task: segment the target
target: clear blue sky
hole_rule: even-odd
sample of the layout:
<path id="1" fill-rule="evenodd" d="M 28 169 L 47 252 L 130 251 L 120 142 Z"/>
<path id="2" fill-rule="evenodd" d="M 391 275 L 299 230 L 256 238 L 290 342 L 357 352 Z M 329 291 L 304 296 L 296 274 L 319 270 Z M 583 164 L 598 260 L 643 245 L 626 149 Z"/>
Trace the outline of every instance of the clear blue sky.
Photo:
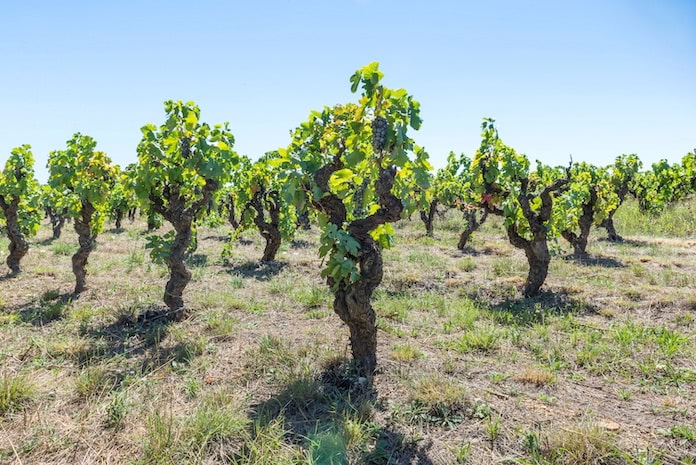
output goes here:
<path id="1" fill-rule="evenodd" d="M 565 164 L 569 156 L 601 165 L 610 163 L 618 154 L 635 152 L 648 164 L 663 157 L 676 162 L 696 145 L 696 0 L 456 1 L 325 0 L 321 1 L 71 1 L 4 1 L 0 12 L 0 91 L 3 107 L 0 117 L 0 162 L 4 162 L 11 148 L 27 142 L 33 146 L 39 179 L 45 182 L 48 151 L 62 148 L 75 131 L 92 136 L 114 161 L 123 166 L 137 160 L 135 152 L 142 124 L 164 122 L 163 101 L 169 99 L 194 100 L 200 105 L 204 122 L 230 121 L 238 152 L 254 157 L 289 143 L 289 131 L 305 119 L 310 110 L 356 99 L 350 92 L 348 78 L 358 67 L 379 60 L 388 87 L 404 87 L 421 102 L 424 125 L 413 137 L 430 152 L 434 166 L 442 166 L 449 150 L 472 155 L 478 144 L 480 119 L 486 115 L 497 119 L 503 140 L 528 156 L 552 164 Z"/>

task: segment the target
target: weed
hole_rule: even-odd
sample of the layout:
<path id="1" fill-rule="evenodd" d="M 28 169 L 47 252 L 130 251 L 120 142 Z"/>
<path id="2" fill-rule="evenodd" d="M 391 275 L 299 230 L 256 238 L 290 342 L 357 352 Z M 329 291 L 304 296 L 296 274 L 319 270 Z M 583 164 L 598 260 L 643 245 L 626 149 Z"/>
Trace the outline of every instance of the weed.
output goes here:
<path id="1" fill-rule="evenodd" d="M 112 397 L 106 412 L 105 427 L 117 430 L 122 428 L 128 409 L 128 401 L 127 394 L 122 391 L 116 391 Z"/>
<path id="2" fill-rule="evenodd" d="M 389 354 L 391 358 L 399 362 L 410 362 L 420 358 L 424 355 L 418 348 L 408 342 L 403 344 L 397 344 L 393 345 Z"/>
<path id="3" fill-rule="evenodd" d="M 212 311 L 205 315 L 206 330 L 210 332 L 211 336 L 219 340 L 229 340 L 237 328 L 240 322 L 239 318 L 231 317 L 227 312 L 220 310 L 216 311 Z"/>
<path id="4" fill-rule="evenodd" d="M 501 420 L 499 416 L 490 416 L 486 422 L 486 431 L 489 441 L 493 442 L 500 436 L 501 432 Z"/>
<path id="5" fill-rule="evenodd" d="M 83 369 L 78 376 L 75 382 L 75 389 L 77 394 L 81 397 L 92 397 L 99 396 L 113 389 L 116 385 L 118 381 L 112 373 L 102 366 L 91 366 Z"/>
<path id="6" fill-rule="evenodd" d="M 78 247 L 75 244 L 63 242 L 56 242 L 49 248 L 55 255 L 69 256 L 73 255 L 77 251 Z"/>
<path id="7" fill-rule="evenodd" d="M 126 271 L 130 272 L 134 269 L 143 265 L 145 256 L 145 252 L 143 248 L 137 249 L 135 248 L 131 250 L 126 259 Z"/>
<path id="8" fill-rule="evenodd" d="M 679 439 L 682 444 L 692 443 L 696 444 L 696 427 L 685 425 L 680 425 L 678 426 L 674 426 L 668 429 L 659 430 L 659 433 L 665 436 L 674 438 Z"/>
<path id="9" fill-rule="evenodd" d="M 619 459 L 621 455 L 617 447 L 615 436 L 596 425 L 588 423 L 573 428 L 562 428 L 548 438 L 548 443 L 540 453 L 553 463 L 587 465 L 601 463 L 613 463 L 611 459 Z"/>
<path id="10" fill-rule="evenodd" d="M 19 409 L 25 403 L 33 397 L 35 391 L 34 387 L 25 376 L 18 374 L 13 375 L 8 373 L 3 373 L 0 377 L 0 417 L 9 412 Z"/>
<path id="11" fill-rule="evenodd" d="M 456 461 L 456 463 L 461 465 L 469 463 L 472 453 L 471 449 L 472 447 L 471 441 L 464 444 L 456 448 L 454 452 Z"/>
<path id="12" fill-rule="evenodd" d="M 630 400 L 633 394 L 632 390 L 628 389 L 618 389 L 617 393 L 620 399 L 626 401 Z"/>
<path id="13" fill-rule="evenodd" d="M 447 347 L 460 353 L 477 352 L 487 353 L 497 349 L 501 338 L 499 331 L 492 327 L 481 327 L 466 332 L 458 338 L 447 344 Z"/>

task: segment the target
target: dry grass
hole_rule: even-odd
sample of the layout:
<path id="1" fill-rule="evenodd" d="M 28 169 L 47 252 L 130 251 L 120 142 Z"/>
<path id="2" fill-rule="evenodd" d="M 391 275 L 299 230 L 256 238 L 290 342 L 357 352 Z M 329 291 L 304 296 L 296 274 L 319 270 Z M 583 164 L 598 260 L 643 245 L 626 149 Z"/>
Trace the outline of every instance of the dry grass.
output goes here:
<path id="1" fill-rule="evenodd" d="M 542 296 L 525 300 L 519 291 L 526 272 L 525 257 L 507 243 L 500 222 L 488 221 L 463 253 L 455 248 L 462 219 L 453 212 L 435 225 L 435 238 L 426 238 L 418 221 L 397 223 L 395 247 L 384 254 L 385 277 L 373 301 L 378 320 L 379 368 L 372 391 L 351 370 L 347 330 L 331 309 L 331 297 L 318 273 L 322 263 L 316 252 L 317 230 L 301 233 L 294 245 L 284 244 L 277 264 L 259 265 L 263 242 L 251 232 L 235 247 L 229 265 L 219 258 L 227 228 L 199 228 L 199 247 L 190 263 L 194 278 L 184 294 L 191 316 L 179 324 L 157 319 L 168 270 L 151 262 L 144 248 L 144 224 L 126 224 L 124 232 L 106 231 L 89 261 L 88 291 L 75 301 L 62 298 L 74 287 L 69 258 L 77 237 L 67 226 L 62 239 L 48 242 L 49 228 L 44 224 L 24 262 L 24 274 L 0 280 L 0 370 L 9 406 L 0 418 L 0 463 L 17 464 L 316 463 L 334 456 L 338 463 L 488 463 L 513 459 L 523 463 L 678 463 L 696 455 L 692 425 L 696 423 L 696 323 L 695 313 L 696 259 L 693 236 L 656 237 L 653 230 L 623 232 L 620 217 L 616 224 L 627 241 L 617 244 L 598 239 L 601 231 L 595 231 L 588 249 L 592 258 L 582 262 L 555 256 Z M 618 431 L 608 431 L 606 424 L 620 424 Z M 8 242 L 0 239 L 0 249 L 4 255 Z"/>

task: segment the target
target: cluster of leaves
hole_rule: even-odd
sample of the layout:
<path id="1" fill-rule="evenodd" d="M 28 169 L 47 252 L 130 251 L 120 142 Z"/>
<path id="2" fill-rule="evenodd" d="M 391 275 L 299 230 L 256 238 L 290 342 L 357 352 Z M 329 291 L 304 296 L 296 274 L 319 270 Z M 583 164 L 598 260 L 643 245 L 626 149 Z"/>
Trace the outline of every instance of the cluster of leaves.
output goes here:
<path id="1" fill-rule="evenodd" d="M 572 231 L 579 228 L 578 220 L 583 214 L 584 206 L 592 203 L 593 223 L 597 226 L 608 217 L 609 213 L 619 207 L 619 199 L 606 168 L 601 168 L 584 162 L 572 164 L 570 172 L 570 183 L 554 204 L 552 222 L 559 231 Z"/>
<path id="2" fill-rule="evenodd" d="M 137 208 L 138 204 L 138 200 L 135 192 L 136 180 L 136 164 L 129 164 L 124 171 L 117 170 L 114 184 L 109 197 L 109 215 L 110 219 L 117 219 L 132 209 Z"/>
<path id="3" fill-rule="evenodd" d="M 687 155 L 684 159 L 685 164 L 676 163 L 672 164 L 664 159 L 652 164 L 651 169 L 640 173 L 636 176 L 632 185 L 632 192 L 638 201 L 641 210 L 652 214 L 659 214 L 667 205 L 683 199 L 693 191 L 693 158 Z"/>
<path id="4" fill-rule="evenodd" d="M 28 236 L 34 236 L 38 230 L 41 221 L 40 206 L 40 189 L 34 173 L 34 159 L 30 145 L 25 144 L 13 149 L 0 175 L 0 197 L 8 204 L 17 198 L 17 218 L 21 234 Z M 3 209 L 0 209 L 0 217 L 3 217 Z"/>
<path id="5" fill-rule="evenodd" d="M 533 212 L 538 212 L 542 205 L 539 195 L 544 188 L 564 175 L 563 169 L 546 166 L 537 161 L 536 171 L 530 171 L 530 163 L 526 155 L 518 153 L 515 149 L 504 144 L 499 135 L 493 119 L 485 118 L 482 124 L 481 144 L 475 155 L 472 166 L 473 178 L 472 189 L 491 212 L 503 216 L 506 227 L 514 225 L 521 236 L 531 239 L 529 225 L 525 220 L 520 202 L 520 194 L 524 193 L 530 200 L 530 206 Z M 558 234 L 558 229 L 551 222 L 547 226 L 551 237 Z"/>
<path id="6" fill-rule="evenodd" d="M 480 203 L 481 198 L 476 193 L 473 184 L 472 160 L 462 153 L 457 157 L 454 152 L 450 152 L 447 158 L 447 163 L 445 167 L 438 169 L 435 175 L 432 183 L 431 194 L 439 203 L 451 208 L 463 209 L 476 208 Z"/>
<path id="7" fill-rule="evenodd" d="M 255 196 L 259 198 L 266 211 L 279 207 L 279 231 L 284 239 L 292 238 L 296 230 L 296 211 L 293 204 L 283 201 L 276 202 L 273 197 L 281 193 L 284 185 L 281 172 L 278 168 L 278 163 L 274 161 L 279 159 L 279 154 L 276 150 L 265 154 L 254 163 L 248 162 L 240 164 L 234 175 L 234 182 L 228 187 L 229 191 L 228 195 L 232 196 L 239 209 L 239 221 L 233 235 L 234 240 L 243 232 L 254 227 L 257 214 L 251 204 Z"/>
<path id="8" fill-rule="evenodd" d="M 404 217 L 427 203 L 426 192 L 430 184 L 430 166 L 427 153 L 408 136 L 408 128 L 417 129 L 421 126 L 420 104 L 403 89 L 389 89 L 380 84 L 383 75 L 375 62 L 357 71 L 350 79 L 352 92 L 356 92 L 361 86 L 363 92 L 357 104 L 338 105 L 311 113 L 308 120 L 300 125 L 292 134 L 292 141 L 287 149 L 279 150 L 279 158 L 272 162 L 285 169 L 284 198 L 301 210 L 309 203 L 317 208 L 319 226 L 322 230 L 320 254 L 328 259 L 322 275 L 331 277 L 334 287 L 348 285 L 359 278 L 357 241 L 352 237 L 348 227 L 353 222 L 368 218 L 380 210 L 380 200 L 375 182 L 385 169 L 396 169 L 396 174 L 391 193 L 402 201 Z M 391 246 L 393 231 L 388 221 L 376 226 L 371 232 L 372 237 L 383 248 Z M 373 122 L 378 118 L 385 118 L 387 131 L 384 142 L 377 147 L 373 145 Z M 343 204 L 338 208 L 346 213 L 343 218 L 331 217 L 336 214 L 322 207 L 322 200 L 334 196 Z M 320 169 L 333 166 L 329 180 L 321 179 Z"/>
<path id="9" fill-rule="evenodd" d="M 239 163 L 239 157 L 233 150 L 234 138 L 227 123 L 211 126 L 200 122 L 200 109 L 194 102 L 169 101 L 164 102 L 167 118 L 165 123 L 159 127 L 149 123 L 141 128 L 143 137 L 138 146 L 138 163 L 135 176 L 135 191 L 139 199 L 146 207 L 146 211 L 154 211 L 161 214 L 168 211 L 188 221 L 194 221 L 202 215 L 204 203 L 208 201 L 207 197 L 229 179 L 231 173 Z M 148 246 L 154 260 L 166 260 L 174 235 L 148 236 Z"/>
<path id="10" fill-rule="evenodd" d="M 107 212 L 109 196 L 117 177 L 118 171 L 111 163 L 110 159 L 104 152 L 96 151 L 96 141 L 89 136 L 76 133 L 67 143 L 67 149 L 50 152 L 48 161 L 49 175 L 48 185 L 55 191 L 49 195 L 54 199 L 54 206 L 59 209 L 64 209 L 69 217 L 78 218 L 86 204 L 91 205 L 96 211 L 91 223 L 91 229 L 93 236 L 101 232 Z"/>

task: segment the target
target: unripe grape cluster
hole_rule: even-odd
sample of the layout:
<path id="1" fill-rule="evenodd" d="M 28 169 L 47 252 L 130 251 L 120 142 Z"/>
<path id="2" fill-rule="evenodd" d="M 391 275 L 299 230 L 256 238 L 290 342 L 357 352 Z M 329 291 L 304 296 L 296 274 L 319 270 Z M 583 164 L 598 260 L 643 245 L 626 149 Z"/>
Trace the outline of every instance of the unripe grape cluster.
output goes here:
<path id="1" fill-rule="evenodd" d="M 372 141 L 373 149 L 377 152 L 381 152 L 384 148 L 386 143 L 387 129 L 388 124 L 386 118 L 379 116 L 373 120 L 371 128 L 372 128 Z"/>

